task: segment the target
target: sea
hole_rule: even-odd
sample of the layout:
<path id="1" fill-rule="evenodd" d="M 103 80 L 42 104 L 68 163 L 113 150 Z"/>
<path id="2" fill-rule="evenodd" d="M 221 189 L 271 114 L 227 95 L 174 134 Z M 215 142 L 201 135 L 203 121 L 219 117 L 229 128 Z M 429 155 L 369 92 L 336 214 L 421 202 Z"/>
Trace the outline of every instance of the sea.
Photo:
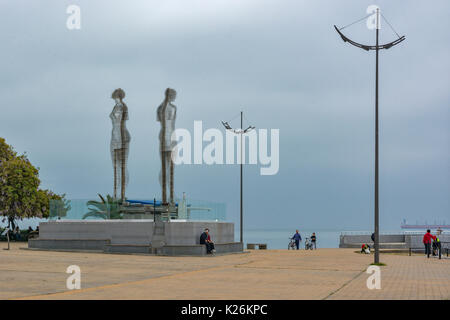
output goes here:
<path id="1" fill-rule="evenodd" d="M 295 235 L 295 230 L 288 229 L 274 230 L 265 229 L 249 230 L 244 230 L 244 243 L 266 243 L 268 249 L 287 249 L 291 238 Z M 305 237 L 310 237 L 313 232 L 315 232 L 317 241 L 316 244 L 318 248 L 339 248 L 339 240 L 342 230 L 299 230 L 302 240 L 301 245 L 304 245 Z M 239 238 L 239 231 L 235 231 L 236 238 Z"/>

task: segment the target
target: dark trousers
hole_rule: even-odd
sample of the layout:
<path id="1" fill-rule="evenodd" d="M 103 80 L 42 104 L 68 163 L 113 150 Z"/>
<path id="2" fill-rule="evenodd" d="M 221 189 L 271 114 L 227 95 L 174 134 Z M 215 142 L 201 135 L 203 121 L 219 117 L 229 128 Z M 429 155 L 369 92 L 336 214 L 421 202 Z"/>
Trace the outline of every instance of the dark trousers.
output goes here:
<path id="1" fill-rule="evenodd" d="M 439 255 L 438 254 L 438 244 L 437 242 L 433 242 L 432 247 L 432 252 L 433 256 Z"/>
<path id="2" fill-rule="evenodd" d="M 214 244 L 215 243 L 206 242 L 205 244 L 207 251 L 208 254 L 212 252 L 211 251 L 215 249 Z"/>
<path id="3" fill-rule="evenodd" d="M 429 259 L 429 257 L 431 252 L 431 245 L 430 243 L 426 243 L 424 244 L 425 248 L 425 253 Z"/>
<path id="4" fill-rule="evenodd" d="M 299 246 L 300 242 L 299 240 L 295 240 L 296 249 L 299 250 Z"/>

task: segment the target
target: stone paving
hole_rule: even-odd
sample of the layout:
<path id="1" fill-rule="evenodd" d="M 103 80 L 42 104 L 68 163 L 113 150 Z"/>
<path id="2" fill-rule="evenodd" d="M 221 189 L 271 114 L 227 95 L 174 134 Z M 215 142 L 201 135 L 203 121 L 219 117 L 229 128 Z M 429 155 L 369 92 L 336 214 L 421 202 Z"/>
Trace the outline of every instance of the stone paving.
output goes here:
<path id="1" fill-rule="evenodd" d="M 10 251 L 0 249 L 0 299 L 223 299 L 227 300 L 240 299 L 450 299 L 450 259 L 428 259 L 421 255 L 413 256 L 390 254 L 383 254 L 380 259 L 388 265 L 381 267 L 381 290 L 369 290 L 365 284 L 369 275 L 364 272 L 372 261 L 372 256 L 355 253 L 354 249 L 320 249 L 316 251 L 252 250 L 247 253 L 209 257 L 166 257 L 75 252 L 59 252 L 23 250 L 27 244 L 14 243 Z M 81 269 L 81 290 L 68 290 L 66 286 L 66 268 L 70 265 L 78 265 Z M 0 246 L 7 247 L 4 242 Z"/>
<path id="2" fill-rule="evenodd" d="M 450 299 L 450 259 L 444 257 L 440 260 L 436 258 L 427 259 L 424 255 L 402 256 L 391 254 L 382 255 L 382 261 L 387 265 L 381 267 L 381 290 L 367 290 L 366 280 L 369 275 L 365 273 L 360 275 L 346 286 L 330 297 L 330 299 L 362 299 L 366 300 L 381 299 L 417 299 L 421 300 L 426 299 L 433 299 L 446 300 Z"/>

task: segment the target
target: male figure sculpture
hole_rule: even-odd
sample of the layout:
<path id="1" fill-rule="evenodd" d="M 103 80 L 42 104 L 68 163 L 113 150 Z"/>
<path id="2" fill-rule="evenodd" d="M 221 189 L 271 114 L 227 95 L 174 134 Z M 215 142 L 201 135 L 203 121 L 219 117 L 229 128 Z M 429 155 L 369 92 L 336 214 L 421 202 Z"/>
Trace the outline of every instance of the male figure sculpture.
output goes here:
<path id="1" fill-rule="evenodd" d="M 160 144 L 160 153 L 162 168 L 161 166 L 160 181 L 162 189 L 162 203 L 167 205 L 167 180 L 169 180 L 170 194 L 169 200 L 172 205 L 174 202 L 174 164 L 172 158 L 172 152 L 176 143 L 171 141 L 171 136 L 175 129 L 176 111 L 176 106 L 171 103 L 176 99 L 176 91 L 168 87 L 165 92 L 165 98 L 161 105 L 157 108 L 157 119 L 161 124 L 161 128 L 159 136 Z"/>
<path id="2" fill-rule="evenodd" d="M 114 171 L 114 198 L 117 199 L 117 190 L 120 183 L 121 189 L 121 201 L 125 200 L 125 190 L 128 180 L 127 163 L 130 140 L 130 135 L 126 127 L 126 120 L 128 120 L 128 110 L 127 106 L 123 101 L 125 93 L 120 87 L 112 93 L 112 97 L 115 101 L 115 105 L 110 115 L 112 122 L 112 134 L 110 148 Z"/>

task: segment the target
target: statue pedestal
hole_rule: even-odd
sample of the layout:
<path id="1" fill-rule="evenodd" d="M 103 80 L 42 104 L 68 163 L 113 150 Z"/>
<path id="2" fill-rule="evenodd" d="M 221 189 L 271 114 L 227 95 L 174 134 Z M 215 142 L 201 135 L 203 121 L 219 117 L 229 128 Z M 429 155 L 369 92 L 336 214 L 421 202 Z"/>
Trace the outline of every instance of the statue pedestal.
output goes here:
<path id="1" fill-rule="evenodd" d="M 28 244 L 29 248 L 55 250 L 92 250 L 105 252 L 126 253 L 154 253 L 164 255 L 201 255 L 206 254 L 205 246 L 199 244 L 199 238 L 205 228 L 209 228 L 212 239 L 216 246 L 216 254 L 243 252 L 243 245 L 234 241 L 234 223 L 226 222 L 173 220 L 169 222 L 156 221 L 156 226 L 154 220 L 65 220 L 41 222 L 39 226 L 40 231 L 39 238 L 29 240 Z"/>

